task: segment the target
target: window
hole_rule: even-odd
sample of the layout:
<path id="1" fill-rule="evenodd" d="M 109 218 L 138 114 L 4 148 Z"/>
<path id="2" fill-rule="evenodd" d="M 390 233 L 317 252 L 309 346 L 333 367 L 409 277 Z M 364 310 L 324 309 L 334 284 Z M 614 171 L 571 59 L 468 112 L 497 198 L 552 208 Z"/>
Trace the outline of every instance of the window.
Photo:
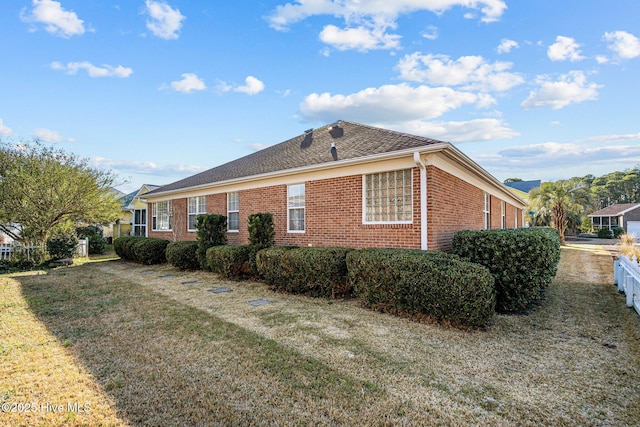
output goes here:
<path id="1" fill-rule="evenodd" d="M 146 236 L 146 209 L 136 209 L 134 211 L 133 234 L 135 236 Z"/>
<path id="2" fill-rule="evenodd" d="M 515 211 L 514 218 L 515 224 L 514 228 L 518 228 L 518 209 L 516 206 Z"/>
<path id="3" fill-rule="evenodd" d="M 172 205 L 171 201 L 166 201 L 162 202 L 152 203 L 152 229 L 159 231 L 170 231 L 172 228 Z"/>
<path id="4" fill-rule="evenodd" d="M 506 203 L 505 201 L 501 201 L 501 228 L 504 229 L 506 228 Z"/>
<path id="5" fill-rule="evenodd" d="M 305 184 L 288 185 L 288 232 L 305 232 Z"/>
<path id="6" fill-rule="evenodd" d="M 488 193 L 484 193 L 484 207 L 483 211 L 484 223 L 484 229 L 490 229 L 491 225 L 490 214 L 490 196 Z"/>
<path id="7" fill-rule="evenodd" d="M 364 181 L 364 223 L 411 223 L 413 218 L 412 183 L 412 169 L 393 171 L 366 175 Z"/>
<path id="8" fill-rule="evenodd" d="M 198 215 L 206 213 L 206 199 L 205 195 L 200 197 L 193 197 L 188 199 L 188 231 L 196 231 L 197 219 Z"/>
<path id="9" fill-rule="evenodd" d="M 239 232 L 239 196 L 238 192 L 227 193 L 227 209 L 228 227 L 228 231 L 233 232 Z"/>

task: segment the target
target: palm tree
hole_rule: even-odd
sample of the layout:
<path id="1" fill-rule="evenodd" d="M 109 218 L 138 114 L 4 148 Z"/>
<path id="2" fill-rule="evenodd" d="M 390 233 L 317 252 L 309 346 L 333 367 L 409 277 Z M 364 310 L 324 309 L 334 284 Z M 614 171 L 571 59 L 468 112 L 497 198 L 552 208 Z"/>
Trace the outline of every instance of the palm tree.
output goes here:
<path id="1" fill-rule="evenodd" d="M 576 215 L 582 214 L 589 201 L 589 194 L 587 190 L 587 186 L 582 182 L 575 180 L 564 181 L 548 182 L 542 183 L 541 187 L 530 191 L 530 207 L 534 214 L 534 218 L 549 218 L 551 226 L 557 229 L 560 237 L 561 244 L 565 245 L 565 234 L 568 224 L 568 216 L 572 213 Z"/>

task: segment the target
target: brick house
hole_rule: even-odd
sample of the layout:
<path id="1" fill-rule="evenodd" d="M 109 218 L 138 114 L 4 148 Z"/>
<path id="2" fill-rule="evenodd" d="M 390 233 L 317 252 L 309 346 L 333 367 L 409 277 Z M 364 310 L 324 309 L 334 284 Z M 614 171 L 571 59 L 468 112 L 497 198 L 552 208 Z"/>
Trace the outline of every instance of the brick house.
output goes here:
<path id="1" fill-rule="evenodd" d="M 501 183 L 450 143 L 345 121 L 309 130 L 299 136 L 230 162 L 151 191 L 144 196 L 150 207 L 148 211 L 149 236 L 174 240 L 192 240 L 196 238 L 195 219 L 198 214 L 221 214 L 228 217 L 228 244 L 244 244 L 248 242 L 247 219 L 250 213 L 269 212 L 274 215 L 276 244 L 304 246 L 397 247 L 449 251 L 454 232 L 462 229 L 509 228 L 521 227 L 526 204 Z"/>

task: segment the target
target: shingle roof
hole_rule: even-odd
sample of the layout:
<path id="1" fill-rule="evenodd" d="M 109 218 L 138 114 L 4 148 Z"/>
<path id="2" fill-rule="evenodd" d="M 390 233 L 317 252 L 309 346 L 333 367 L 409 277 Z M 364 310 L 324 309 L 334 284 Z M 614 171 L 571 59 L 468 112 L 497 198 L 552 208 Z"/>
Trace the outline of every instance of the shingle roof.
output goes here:
<path id="1" fill-rule="evenodd" d="M 605 208 L 592 213 L 592 214 L 588 215 L 589 217 L 596 216 L 614 216 L 619 215 L 626 211 L 635 207 L 640 207 L 640 204 L 636 203 L 632 203 L 628 204 L 616 204 L 609 206 Z"/>
<path id="2" fill-rule="evenodd" d="M 345 160 L 437 144 L 444 142 L 432 139 L 340 120 L 337 125 L 326 125 L 233 161 L 172 183 L 147 193 L 149 195 L 199 186 L 213 183 L 292 169 L 329 163 L 339 160 Z M 331 149 L 332 143 L 336 145 L 335 155 Z"/>
<path id="3" fill-rule="evenodd" d="M 504 184 L 509 187 L 519 190 L 526 193 L 533 189 L 541 186 L 541 180 L 532 180 L 528 181 L 524 181 L 506 182 Z"/>

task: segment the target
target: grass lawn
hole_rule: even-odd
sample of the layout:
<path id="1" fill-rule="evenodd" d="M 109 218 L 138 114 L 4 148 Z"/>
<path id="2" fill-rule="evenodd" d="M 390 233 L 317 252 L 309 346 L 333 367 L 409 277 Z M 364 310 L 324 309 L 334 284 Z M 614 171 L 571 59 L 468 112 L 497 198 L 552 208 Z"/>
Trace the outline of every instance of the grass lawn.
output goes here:
<path id="1" fill-rule="evenodd" d="M 78 266 L 47 271 L 0 276 L 0 425 L 463 425 L 638 425 L 640 410 L 640 316 L 628 308 L 612 283 L 612 257 L 592 246 L 563 247 L 559 272 L 543 304 L 526 315 L 512 316 L 498 315 L 489 330 L 469 332 L 411 321 L 367 310 L 352 300 L 327 301 L 272 292 L 262 283 L 220 281 L 214 274 L 200 272 L 179 272 L 167 265 L 148 267 L 111 260 L 107 257 Z M 246 302 L 265 298 L 270 304 L 254 307 Z M 224 287 L 232 291 L 215 294 L 207 290 Z"/>

